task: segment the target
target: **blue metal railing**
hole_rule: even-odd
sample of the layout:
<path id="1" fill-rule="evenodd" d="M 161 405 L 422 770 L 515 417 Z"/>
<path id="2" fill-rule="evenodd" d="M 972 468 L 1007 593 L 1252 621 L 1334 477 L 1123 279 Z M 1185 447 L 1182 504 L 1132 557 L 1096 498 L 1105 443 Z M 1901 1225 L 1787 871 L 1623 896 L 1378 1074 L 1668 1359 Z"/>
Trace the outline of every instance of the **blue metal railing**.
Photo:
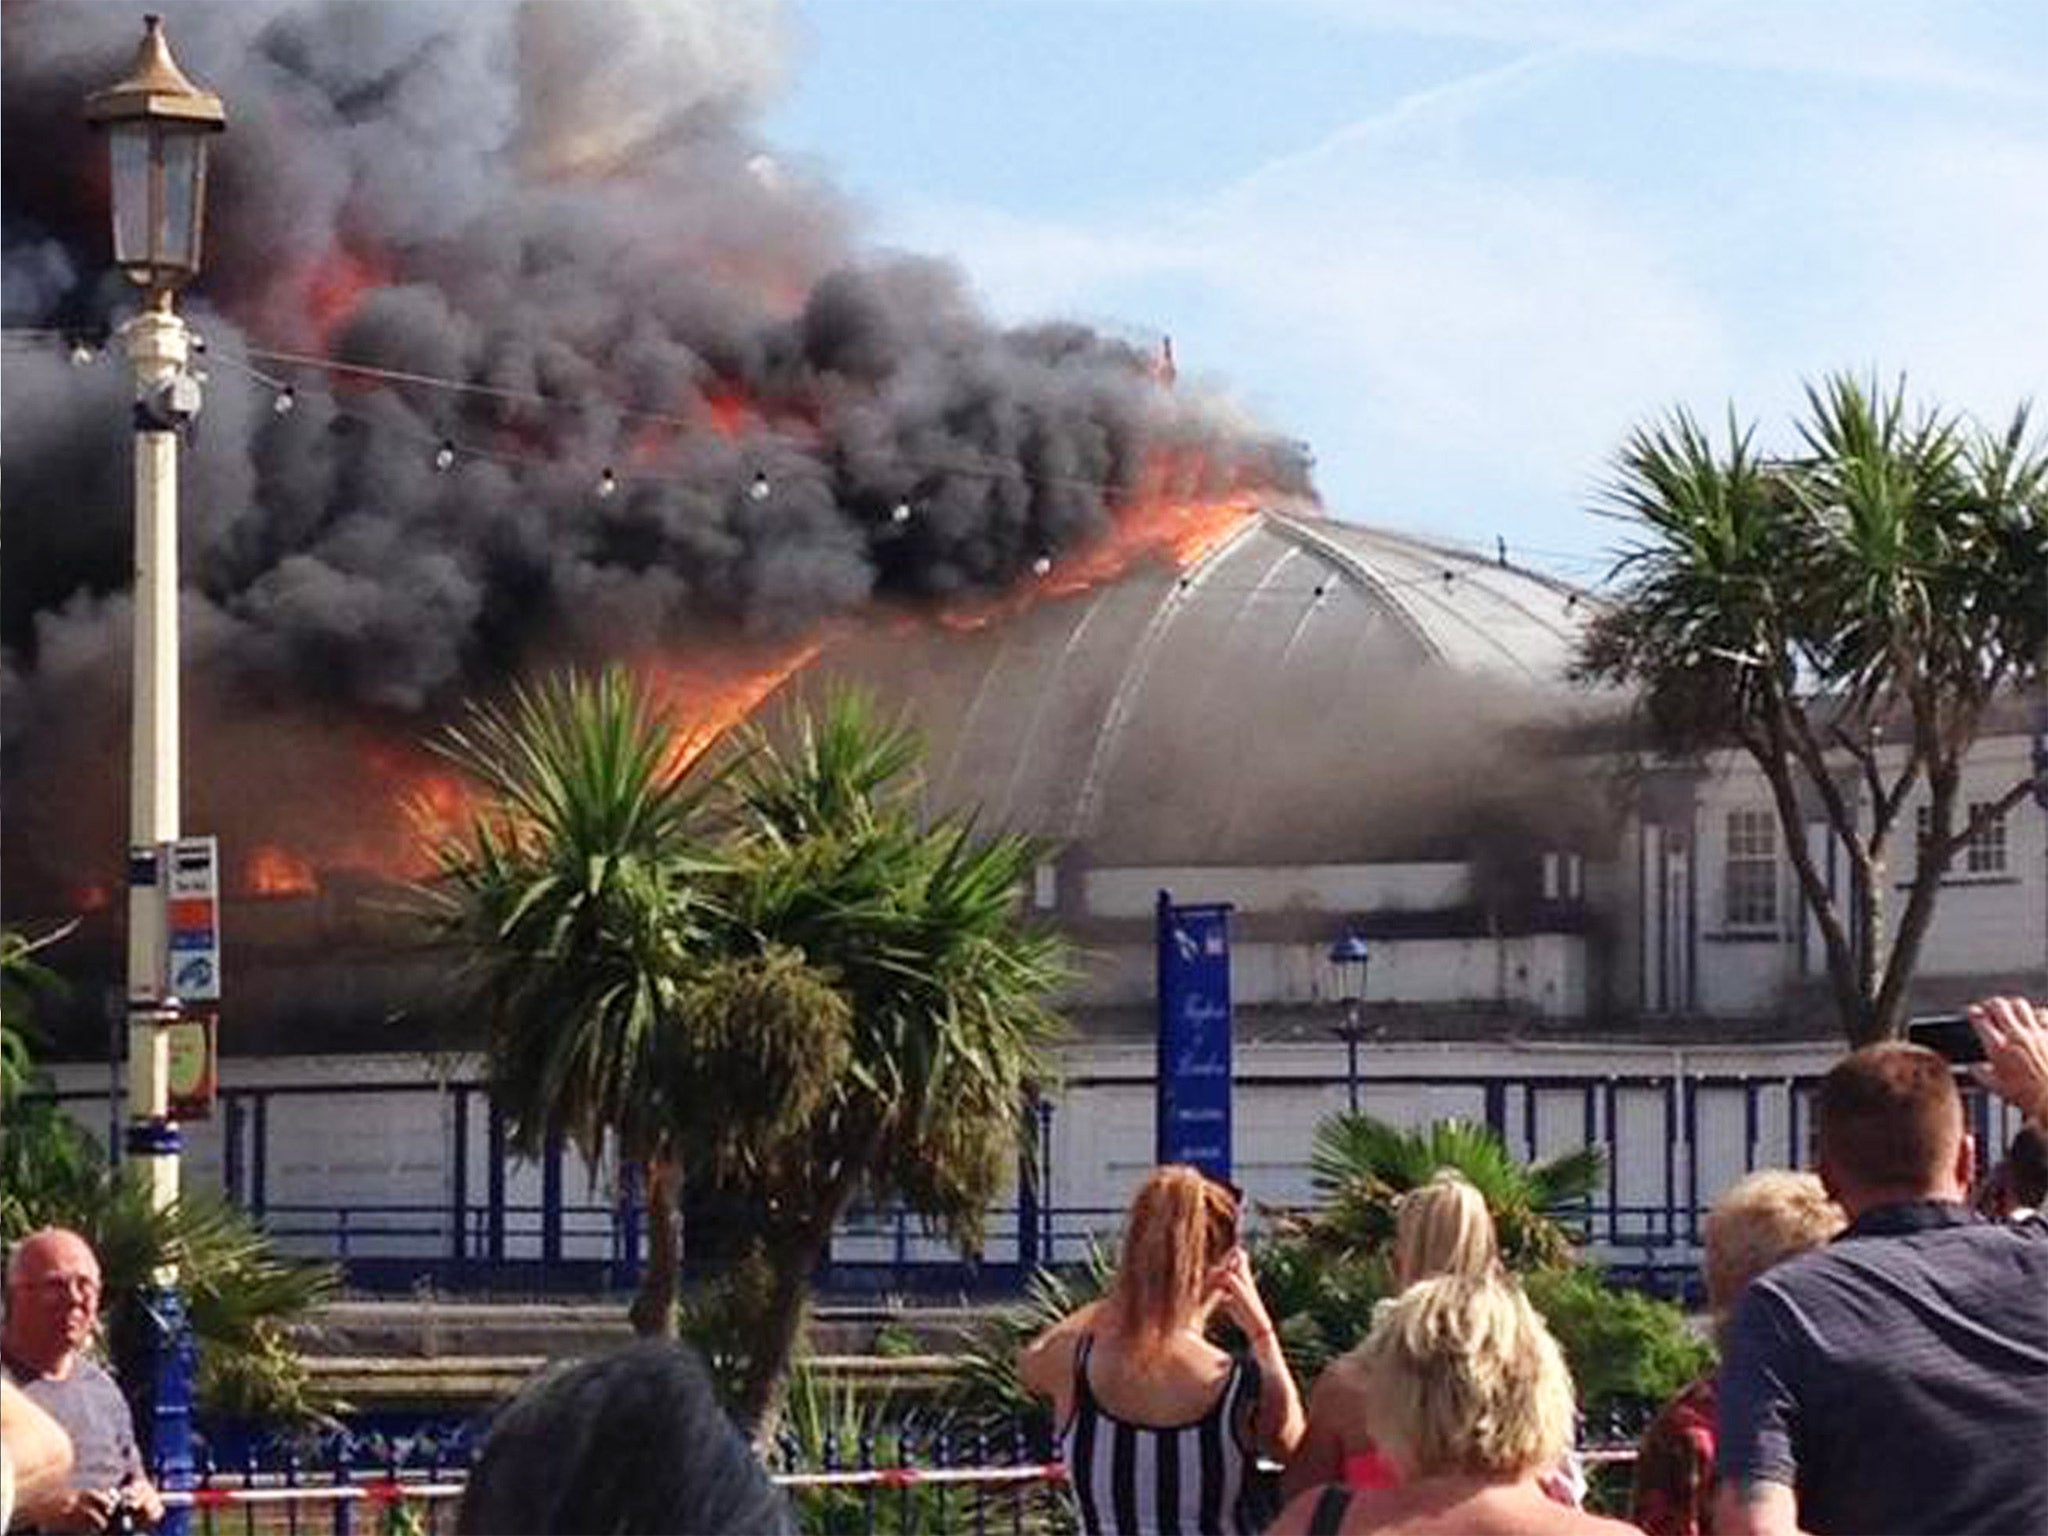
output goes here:
<path id="1" fill-rule="evenodd" d="M 504 1123 L 477 1082 L 307 1083 L 231 1087 L 222 1093 L 217 1138 L 221 1189 L 266 1224 L 290 1253 L 338 1261 L 359 1289 L 405 1289 L 423 1282 L 456 1292 L 502 1287 L 562 1292 L 631 1288 L 644 1251 L 644 1221 L 631 1180 L 619 1179 L 613 1199 L 570 1199 L 567 1189 L 588 1187 L 567 1171 L 559 1143 L 524 1161 L 509 1156 Z M 1732 1179 L 1758 1167 L 1804 1165 L 1813 1079 L 1779 1074 L 1408 1074 L 1359 1077 L 1355 1085 L 1362 1110 L 1415 1121 L 1417 1107 L 1480 1119 L 1528 1159 L 1590 1143 L 1609 1152 L 1607 1178 L 1594 1200 L 1577 1213 L 1596 1255 L 1664 1290 L 1681 1288 L 1696 1263 L 1702 1210 Z M 916 1217 L 892 1211 L 858 1213 L 836 1235 L 823 1281 L 840 1290 L 1002 1291 L 1036 1266 L 1080 1263 L 1091 1241 L 1113 1239 L 1121 1211 L 1061 1201 L 1047 1176 L 989 1212 L 981 1253 L 964 1257 L 922 1231 Z M 290 1160 L 307 1156 L 295 1099 L 417 1100 L 424 1094 L 441 1117 L 443 1198 L 430 1201 L 302 1197 L 309 1177 Z M 1149 1090 L 1150 1079 L 1135 1073 L 1069 1078 L 1061 1100 L 1037 1104 L 1041 1162 L 1061 1170 L 1059 1131 L 1099 1091 Z M 1299 1158 L 1306 1162 L 1309 1126 L 1345 1101 L 1345 1077 L 1249 1074 L 1239 1080 L 1244 1092 L 1305 1098 Z M 2003 1107 L 1973 1096 L 1970 1110 L 1982 1157 L 1991 1155 L 2011 1129 Z M 1264 1169 L 1279 1186 L 1307 1187 L 1299 1161 Z M 101 1096 L 80 1090 L 61 1095 L 90 1124 Z M 1260 1178 L 1240 1174 L 1259 1199 Z"/>

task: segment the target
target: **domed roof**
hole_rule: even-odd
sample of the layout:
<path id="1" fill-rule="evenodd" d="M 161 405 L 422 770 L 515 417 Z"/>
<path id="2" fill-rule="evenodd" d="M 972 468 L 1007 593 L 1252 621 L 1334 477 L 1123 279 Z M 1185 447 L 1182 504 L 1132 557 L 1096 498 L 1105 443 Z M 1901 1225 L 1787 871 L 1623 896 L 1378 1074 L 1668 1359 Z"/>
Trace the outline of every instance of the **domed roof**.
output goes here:
<path id="1" fill-rule="evenodd" d="M 1510 741 L 1515 724 L 1556 714 L 1586 603 L 1570 585 L 1452 546 L 1266 507 L 1186 571 L 1149 563 L 1075 595 L 1049 598 L 973 629 L 934 627 L 870 635 L 828 652 L 801 676 L 805 694 L 826 676 L 857 680 L 920 727 L 928 746 L 927 785 L 936 805 L 977 808 L 984 824 L 1023 829 L 1086 847 L 1091 864 L 1294 864 L 1425 857 L 1466 833 L 1477 802 L 1494 802 L 1526 774 Z"/>

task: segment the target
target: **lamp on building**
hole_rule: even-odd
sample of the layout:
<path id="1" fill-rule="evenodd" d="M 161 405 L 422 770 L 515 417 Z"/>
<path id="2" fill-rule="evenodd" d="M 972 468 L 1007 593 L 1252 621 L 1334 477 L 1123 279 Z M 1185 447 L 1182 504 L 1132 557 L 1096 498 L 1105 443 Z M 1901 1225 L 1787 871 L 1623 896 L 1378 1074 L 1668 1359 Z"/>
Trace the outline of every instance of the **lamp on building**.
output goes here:
<path id="1" fill-rule="evenodd" d="M 1363 1038 L 1362 1007 L 1366 993 L 1370 953 L 1367 939 L 1352 929 L 1332 944 L 1327 956 L 1337 972 L 1339 997 L 1344 1006 L 1344 1019 L 1333 1028 L 1333 1033 L 1345 1044 L 1347 1051 L 1347 1099 L 1349 1111 L 1355 1115 L 1359 1109 L 1358 1047 Z"/>
<path id="2" fill-rule="evenodd" d="M 87 99 L 84 116 L 108 137 L 114 262 L 144 293 L 143 311 L 121 328 L 134 375 L 134 593 L 127 963 L 129 1155 L 139 1162 L 153 1207 L 163 1209 L 178 1199 L 180 1136 L 169 1106 L 170 1034 L 180 1009 L 166 982 L 164 851 L 180 837 L 179 680 L 177 517 L 178 434 L 200 410 L 200 386 L 188 366 L 193 339 L 174 309 L 175 295 L 201 268 L 208 139 L 226 126 L 221 99 L 189 81 L 171 55 L 159 18 L 151 15 L 128 75 Z M 175 1487 L 190 1471 L 191 1344 L 174 1266 L 155 1273 L 143 1315 L 153 1320 L 137 1386 L 148 1402 L 142 1425 L 155 1461 Z"/>

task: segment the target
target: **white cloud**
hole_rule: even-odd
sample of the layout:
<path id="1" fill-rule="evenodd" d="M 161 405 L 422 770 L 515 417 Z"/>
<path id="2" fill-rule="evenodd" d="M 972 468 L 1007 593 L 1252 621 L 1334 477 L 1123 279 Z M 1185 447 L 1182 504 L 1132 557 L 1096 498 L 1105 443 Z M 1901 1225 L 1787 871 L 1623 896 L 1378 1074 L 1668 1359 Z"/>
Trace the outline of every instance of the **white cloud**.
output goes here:
<path id="1" fill-rule="evenodd" d="M 1956 0 L 1934 7 L 1917 0 L 1859 0 L 1856 5 L 1787 4 L 1782 0 L 1693 0 L 1652 8 L 1636 0 L 1388 0 L 1292 0 L 1296 5 L 1340 26 L 1372 33 L 1456 39 L 1511 48 L 1600 54 L 1712 68 L 1837 78 L 2005 98 L 2041 100 L 2040 75 L 1994 54 L 1995 44 L 1976 46 L 1981 35 L 2010 20 L 2015 8 L 2004 0 Z"/>
<path id="2" fill-rule="evenodd" d="M 1980 127 L 1902 127 L 1839 149 L 1827 179 L 1835 203 L 1828 211 L 1855 238 L 1855 316 L 1833 338 L 1845 363 L 1907 370 L 1913 390 L 2002 421 L 2022 398 L 2048 396 L 2048 281 L 2043 280 L 2040 253 L 2048 249 L 2048 130 L 2029 138 Z"/>
<path id="3" fill-rule="evenodd" d="M 1531 543 L 1584 551 L 1609 545 L 1613 530 L 1585 515 L 1613 450 L 1632 423 L 1681 401 L 1712 417 L 1729 401 L 1772 424 L 1797 404 L 1800 381 L 1839 367 L 1905 370 L 1918 393 L 2000 418 L 2048 377 L 2048 292 L 2034 255 L 2048 246 L 2048 137 L 2030 112 L 2009 113 L 2011 78 L 1956 51 L 1913 50 L 1919 19 L 1881 7 L 1868 30 L 1752 6 L 1575 7 L 1561 24 L 1550 7 L 1428 6 L 1519 48 L 1501 62 L 1423 90 L 1202 195 L 1066 222 L 959 204 L 899 209 L 891 232 L 909 245 L 955 253 L 1003 316 L 1119 312 L 1174 332 L 1185 372 L 1227 377 L 1281 430 L 1312 440 L 1335 511 L 1482 538 L 1508 527 Z M 1889 82 L 1811 114 L 1783 114 L 1799 132 L 1731 152 L 1712 194 L 1689 182 L 1683 162 L 1656 188 L 1532 170 L 1517 137 L 1600 132 L 1598 112 L 1574 111 L 1633 58 L 1652 56 Z"/>
<path id="4" fill-rule="evenodd" d="M 1394 519 L 1449 512 L 1463 488 L 1524 486 L 1529 499 L 1568 512 L 1582 503 L 1589 476 L 1644 402 L 1671 399 L 1674 381 L 1719 373 L 1721 340 L 1714 319 L 1668 255 L 1583 187 L 1535 179 L 1442 177 L 1359 146 L 1238 184 L 1211 200 L 1102 226 L 1044 223 L 982 210 L 926 208 L 914 220 L 908 244 L 942 244 L 959 255 L 1000 313 L 1015 317 L 1102 310 L 1150 292 L 1192 311 L 1136 315 L 1176 334 L 1184 366 L 1248 391 L 1277 429 L 1313 439 L 1335 510 Z"/>

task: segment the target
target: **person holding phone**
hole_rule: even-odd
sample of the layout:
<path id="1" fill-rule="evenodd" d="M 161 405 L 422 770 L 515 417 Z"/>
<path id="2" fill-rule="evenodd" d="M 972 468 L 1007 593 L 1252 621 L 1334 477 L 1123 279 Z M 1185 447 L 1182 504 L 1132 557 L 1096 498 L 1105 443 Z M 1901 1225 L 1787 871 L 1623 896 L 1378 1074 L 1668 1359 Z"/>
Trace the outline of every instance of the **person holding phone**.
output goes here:
<path id="1" fill-rule="evenodd" d="M 2048 1531 L 2048 1481 L 2040 1451 L 2048 1442 L 2048 1219 L 1987 1223 L 1966 1202 L 1974 1154 L 1951 1061 L 1921 1045 L 1891 1041 L 1854 1052 L 1826 1073 L 1814 1101 L 1817 1172 L 1851 1223 L 1837 1240 L 1772 1268 L 1749 1283 L 1727 1328 L 1718 1396 L 1719 1536 L 1870 1532 Z M 1985 1056 L 1974 1075 L 2038 1126 L 2048 1122 L 2048 1011 L 2015 998 L 1993 998 L 1968 1011 Z"/>
<path id="2" fill-rule="evenodd" d="M 1050 1327 L 1019 1354 L 1018 1375 L 1026 1389 L 1051 1400 L 1060 1445 L 1085 1533 L 1134 1533 L 1170 1529 L 1206 1532 L 1252 1532 L 1263 1524 L 1254 1468 L 1261 1453 L 1285 1461 L 1302 1437 L 1301 1399 L 1239 1238 L 1241 1199 L 1236 1189 L 1183 1164 L 1154 1169 L 1138 1189 L 1127 1213 L 1119 1268 L 1107 1294 Z M 1208 1339 L 1210 1325 L 1219 1318 L 1233 1324 L 1250 1346 L 1244 1353 L 1227 1352 Z"/>

